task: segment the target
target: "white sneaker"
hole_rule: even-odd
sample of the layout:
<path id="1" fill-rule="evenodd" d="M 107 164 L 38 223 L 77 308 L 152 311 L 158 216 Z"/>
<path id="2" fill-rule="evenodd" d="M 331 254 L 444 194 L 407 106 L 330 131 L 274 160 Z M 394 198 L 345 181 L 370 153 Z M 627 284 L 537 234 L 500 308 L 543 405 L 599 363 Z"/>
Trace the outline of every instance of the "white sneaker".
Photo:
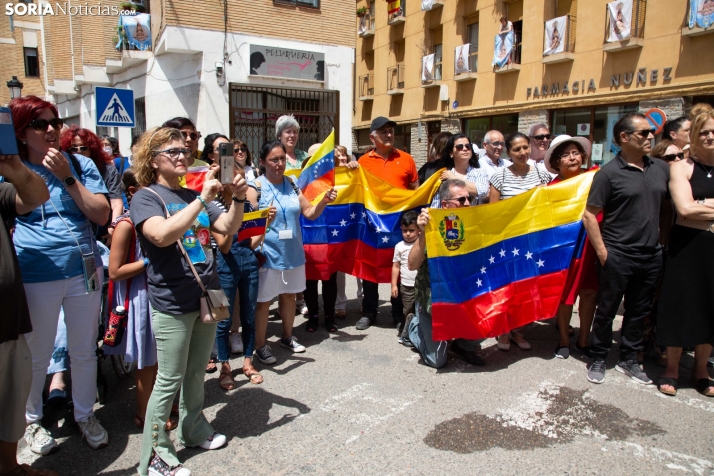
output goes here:
<path id="1" fill-rule="evenodd" d="M 244 351 L 244 349 L 240 333 L 236 332 L 230 334 L 229 338 L 231 353 L 236 354 L 242 354 Z"/>
<path id="2" fill-rule="evenodd" d="M 201 448 L 208 450 L 212 450 L 217 449 L 225 445 L 227 440 L 225 435 L 220 434 L 215 432 L 209 437 L 205 441 L 198 445 Z"/>
<path id="3" fill-rule="evenodd" d="M 49 431 L 36 422 L 27 426 L 24 437 L 32 452 L 42 455 L 48 455 L 58 447 L 57 443 L 51 435 Z"/>
<path id="4" fill-rule="evenodd" d="M 85 421 L 78 422 L 81 431 L 84 438 L 86 438 L 88 445 L 93 449 L 98 449 L 107 446 L 108 442 L 108 434 L 102 426 L 96 416 L 92 415 Z"/>

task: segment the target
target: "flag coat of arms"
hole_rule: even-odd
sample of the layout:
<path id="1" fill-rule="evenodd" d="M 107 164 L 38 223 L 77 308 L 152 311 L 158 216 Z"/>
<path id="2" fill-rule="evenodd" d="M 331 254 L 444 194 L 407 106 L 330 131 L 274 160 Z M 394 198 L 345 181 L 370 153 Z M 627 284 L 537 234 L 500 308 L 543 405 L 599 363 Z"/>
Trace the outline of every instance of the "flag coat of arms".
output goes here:
<path id="1" fill-rule="evenodd" d="M 569 271 L 580 260 L 586 235 L 581 221 L 594 172 L 588 172 L 549 187 L 538 187 L 524 194 L 492 204 L 456 209 L 430 209 L 431 219 L 426 229 L 427 256 L 431 287 L 433 336 L 436 341 L 454 338 L 478 339 L 497 336 L 536 320 L 555 317 Z"/>

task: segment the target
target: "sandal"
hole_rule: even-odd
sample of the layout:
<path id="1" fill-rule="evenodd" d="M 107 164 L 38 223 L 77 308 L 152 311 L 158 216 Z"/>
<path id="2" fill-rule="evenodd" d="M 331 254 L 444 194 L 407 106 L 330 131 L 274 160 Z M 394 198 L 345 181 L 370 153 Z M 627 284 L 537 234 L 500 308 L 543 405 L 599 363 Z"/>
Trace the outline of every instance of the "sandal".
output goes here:
<path id="1" fill-rule="evenodd" d="M 263 378 L 261 374 L 253 367 L 246 369 L 244 367 L 243 371 L 244 375 L 248 378 L 251 384 L 260 384 L 263 382 Z"/>
<path id="2" fill-rule="evenodd" d="M 525 339 L 523 335 L 519 332 L 512 331 L 510 334 L 510 337 L 516 344 L 521 350 L 531 350 L 531 346 Z M 517 338 L 521 339 L 520 343 Z"/>
<path id="3" fill-rule="evenodd" d="M 318 320 L 317 316 L 312 316 L 310 317 L 309 317 L 306 323 L 306 331 L 311 333 L 316 331 L 318 327 Z"/>
<path id="4" fill-rule="evenodd" d="M 134 423 L 139 429 L 143 430 L 145 423 L 145 419 L 138 415 L 134 415 Z M 165 423 L 165 431 L 172 431 L 178 427 L 178 422 L 170 419 Z"/>
<path id="5" fill-rule="evenodd" d="M 676 396 L 678 388 L 678 382 L 676 378 L 668 377 L 660 377 L 657 382 L 657 387 L 660 392 L 666 395 L 671 396 Z M 664 389 L 663 386 L 670 386 L 675 390 Z"/>
<path id="6" fill-rule="evenodd" d="M 325 327 L 329 333 L 336 333 L 338 330 L 333 317 L 329 316 L 325 317 Z"/>
<path id="7" fill-rule="evenodd" d="M 207 374 L 214 373 L 218 370 L 216 364 L 216 360 L 212 358 L 211 357 L 205 371 Z"/>
<path id="8" fill-rule="evenodd" d="M 509 351 L 510 349 L 510 334 L 506 333 L 508 334 L 503 334 L 497 337 L 497 348 L 502 351 Z"/>
<path id="9" fill-rule="evenodd" d="M 691 381 L 697 391 L 704 396 L 709 397 L 714 397 L 714 380 L 707 378 L 702 378 L 698 379 L 695 377 L 693 375 Z"/>
<path id="10" fill-rule="evenodd" d="M 219 377 L 219 386 L 225 391 L 229 391 L 235 389 L 235 384 L 232 375 L 231 371 L 224 371 L 222 370 Z"/>

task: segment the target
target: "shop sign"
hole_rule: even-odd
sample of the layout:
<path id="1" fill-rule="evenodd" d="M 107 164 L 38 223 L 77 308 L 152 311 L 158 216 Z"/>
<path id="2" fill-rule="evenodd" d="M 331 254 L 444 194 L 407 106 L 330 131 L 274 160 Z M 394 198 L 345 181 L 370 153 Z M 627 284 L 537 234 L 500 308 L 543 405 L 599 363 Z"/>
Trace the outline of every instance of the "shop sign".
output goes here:
<path id="1" fill-rule="evenodd" d="M 275 47 L 269 47 L 260 45 L 250 44 L 250 75 L 257 75 L 306 80 L 324 81 L 325 69 L 324 53 Z"/>
<path id="2" fill-rule="evenodd" d="M 560 83 L 552 83 L 551 85 L 543 84 L 542 87 L 537 86 L 534 88 L 527 88 L 527 98 L 533 97 L 533 99 L 550 96 L 552 97 L 557 95 L 570 93 L 577 94 L 580 92 L 588 92 L 597 90 L 594 79 L 590 79 L 586 86 L 585 80 L 575 81 L 569 84 L 566 80 L 561 89 Z"/>

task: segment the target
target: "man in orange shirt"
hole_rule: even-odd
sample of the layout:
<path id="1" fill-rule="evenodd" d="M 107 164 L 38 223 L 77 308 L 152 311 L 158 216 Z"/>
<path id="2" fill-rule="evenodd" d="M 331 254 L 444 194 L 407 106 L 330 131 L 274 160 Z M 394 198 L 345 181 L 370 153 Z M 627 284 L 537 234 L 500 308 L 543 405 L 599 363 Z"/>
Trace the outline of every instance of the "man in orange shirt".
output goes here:
<path id="1" fill-rule="evenodd" d="M 410 154 L 394 148 L 394 140 L 396 123 L 383 116 L 379 116 L 372 121 L 370 129 L 370 138 L 375 147 L 375 149 L 362 156 L 358 161 L 348 163 L 347 167 L 352 168 L 363 167 L 372 174 L 397 188 L 415 190 L 419 185 L 416 164 Z M 356 324 L 356 330 L 365 330 L 376 322 L 378 303 L 378 284 L 370 281 L 364 280 L 363 284 L 364 296 L 362 305 L 363 315 Z M 393 324 L 398 327 L 403 321 L 401 297 L 391 298 Z"/>

